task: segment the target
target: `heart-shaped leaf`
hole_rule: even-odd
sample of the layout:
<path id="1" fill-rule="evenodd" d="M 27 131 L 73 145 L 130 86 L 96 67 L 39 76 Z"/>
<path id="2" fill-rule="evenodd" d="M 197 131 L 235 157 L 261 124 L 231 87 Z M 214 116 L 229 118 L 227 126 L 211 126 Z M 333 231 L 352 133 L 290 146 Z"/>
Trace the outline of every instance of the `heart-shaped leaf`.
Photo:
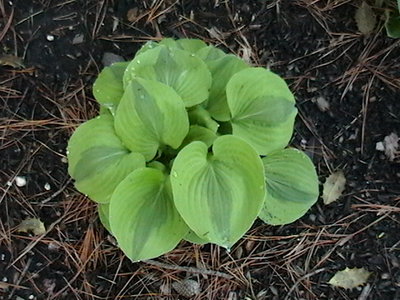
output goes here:
<path id="1" fill-rule="evenodd" d="M 318 180 L 314 165 L 308 156 L 299 150 L 292 148 L 282 150 L 273 152 L 262 159 L 264 165 L 267 191 L 263 208 L 260 213 L 260 218 L 268 224 L 277 225 L 288 224 L 298 219 L 305 214 L 312 205 L 317 201 L 319 193 Z"/>
<path id="2" fill-rule="evenodd" d="M 210 242 L 206 241 L 208 240 L 204 240 L 198 237 L 194 232 L 190 230 L 188 234 L 184 237 L 184 241 L 185 240 L 194 244 L 202 245 Z"/>
<path id="3" fill-rule="evenodd" d="M 193 142 L 180 151 L 174 162 L 171 173 L 171 179 L 175 204 L 180 214 L 191 229 L 200 238 L 227 248 L 233 245 L 250 227 L 260 211 L 265 195 L 264 171 L 261 159 L 250 145 L 239 138 L 228 135 L 217 137 L 212 147 L 213 153 L 208 153 L 208 146 L 202 142 Z"/>
<path id="4" fill-rule="evenodd" d="M 227 55 L 226 53 L 219 49 L 213 46 L 208 46 L 200 49 L 196 52 L 196 56 L 203 60 L 210 68 L 211 64 L 211 63 Z"/>
<path id="5" fill-rule="evenodd" d="M 175 149 L 179 147 L 187 134 L 189 129 L 189 124 L 188 117 L 183 102 L 177 93 L 171 88 L 159 82 L 137 78 L 129 83 L 125 91 L 117 110 L 115 118 L 115 128 L 118 135 L 130 150 L 144 155 L 147 162 L 154 158 L 160 145 L 167 145 Z"/>
<path id="6" fill-rule="evenodd" d="M 218 131 L 219 125 L 215 120 L 213 120 L 210 114 L 206 109 L 201 106 L 196 106 L 188 111 L 190 124 L 193 125 L 198 125 L 209 129 L 215 133 Z"/>
<path id="7" fill-rule="evenodd" d="M 137 57 L 141 54 L 142 54 L 147 51 L 155 48 L 159 46 L 159 45 L 157 42 L 153 41 L 148 41 L 136 52 L 135 57 Z"/>
<path id="8" fill-rule="evenodd" d="M 226 96 L 226 88 L 227 84 L 233 75 L 238 72 L 249 67 L 244 61 L 237 57 L 232 55 L 227 55 L 217 60 L 213 61 L 208 64 L 213 79 L 212 84 L 210 91 L 209 99 L 207 102 L 207 109 L 210 113 L 213 118 L 219 121 L 226 121 L 230 120 L 230 112 L 227 101 Z"/>
<path id="9" fill-rule="evenodd" d="M 180 39 L 176 40 L 169 38 L 164 38 L 160 43 L 160 45 L 162 45 L 166 46 L 170 48 L 175 48 L 187 51 L 191 54 L 194 54 L 201 49 L 208 46 L 201 40 L 197 39 Z"/>
<path id="10" fill-rule="evenodd" d="M 136 261 L 153 258 L 163 254 L 173 249 L 189 231 L 189 229 L 178 213 L 174 206 L 170 180 L 169 177 L 159 170 L 151 168 L 143 168 L 134 171 L 118 186 L 113 195 L 110 204 L 109 217 L 112 233 L 116 238 L 120 247 L 131 260 Z"/>
<path id="11" fill-rule="evenodd" d="M 243 139 L 255 148 L 260 155 L 265 155 L 273 151 L 284 148 L 288 143 L 291 137 L 293 130 L 294 121 L 297 111 L 294 105 L 295 103 L 294 98 L 286 84 L 279 76 L 263 68 L 247 68 L 233 75 L 226 87 L 228 105 L 231 113 L 231 119 L 233 134 Z"/>
<path id="12" fill-rule="evenodd" d="M 160 45 L 155 48 L 148 50 L 136 57 L 129 65 L 125 72 L 123 80 L 125 88 L 133 78 L 138 77 L 158 81 L 172 87 L 182 98 L 187 108 L 198 104 L 204 101 L 208 98 L 208 91 L 211 85 L 211 75 L 205 63 L 193 54 L 177 48 L 171 48 Z"/>
<path id="13" fill-rule="evenodd" d="M 111 233 L 111 229 L 109 221 L 109 208 L 110 204 L 108 203 L 104 204 L 98 204 L 98 212 L 100 221 L 107 231 Z"/>
<path id="14" fill-rule="evenodd" d="M 144 167 L 145 163 L 144 157 L 140 154 L 131 152 L 122 145 L 122 143 L 115 133 L 112 116 L 106 115 L 102 115 L 80 125 L 74 133 L 69 141 L 68 148 L 68 159 L 69 163 L 68 172 L 75 180 L 75 184 L 78 190 L 87 195 L 93 200 L 99 203 L 105 203 L 109 202 L 111 195 L 118 184 L 131 172 L 137 168 Z"/>
<path id="15" fill-rule="evenodd" d="M 190 127 L 188 135 L 187 135 L 182 143 L 181 147 L 183 148 L 185 146 L 195 141 L 200 141 L 206 144 L 208 148 L 209 147 L 212 147 L 211 146 L 216 138 L 217 138 L 217 134 L 211 130 L 207 128 L 196 125 L 195 125 L 190 126 Z"/>
<path id="16" fill-rule="evenodd" d="M 130 62 L 118 62 L 120 63 L 115 63 L 110 66 L 103 69 L 97 78 L 93 85 L 93 94 L 97 101 L 104 107 L 110 110 L 113 115 L 114 115 L 116 109 L 124 92 L 122 78 L 123 80 L 123 75 L 129 63 Z"/>

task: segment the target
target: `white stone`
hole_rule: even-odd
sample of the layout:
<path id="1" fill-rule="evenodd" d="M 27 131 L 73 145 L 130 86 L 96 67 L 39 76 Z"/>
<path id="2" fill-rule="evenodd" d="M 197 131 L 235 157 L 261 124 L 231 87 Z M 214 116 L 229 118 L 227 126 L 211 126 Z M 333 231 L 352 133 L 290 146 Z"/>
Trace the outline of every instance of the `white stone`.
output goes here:
<path id="1" fill-rule="evenodd" d="M 54 35 L 48 34 L 46 37 L 47 41 L 51 42 L 54 41 L 55 38 Z"/>
<path id="2" fill-rule="evenodd" d="M 385 151 L 385 148 L 383 142 L 377 142 L 376 145 L 376 150 L 379 151 Z"/>
<path id="3" fill-rule="evenodd" d="M 15 180 L 16 184 L 18 187 L 22 187 L 26 185 L 27 182 L 25 177 L 21 176 L 16 176 Z"/>

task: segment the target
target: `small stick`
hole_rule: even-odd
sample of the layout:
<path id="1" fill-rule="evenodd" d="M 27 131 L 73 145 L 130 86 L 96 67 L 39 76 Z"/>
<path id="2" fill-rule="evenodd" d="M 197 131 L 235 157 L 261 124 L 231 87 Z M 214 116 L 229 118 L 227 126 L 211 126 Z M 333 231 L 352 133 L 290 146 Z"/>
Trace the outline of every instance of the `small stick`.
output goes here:
<path id="1" fill-rule="evenodd" d="M 234 278 L 233 276 L 222 272 L 204 269 L 205 270 L 193 267 L 188 267 L 172 265 L 164 263 L 159 262 L 154 260 L 146 260 L 142 262 L 144 262 L 148 264 L 156 266 L 161 268 L 180 271 L 184 271 L 190 273 L 194 273 L 206 275 L 215 276 L 223 278 L 230 280 Z"/>
<path id="2" fill-rule="evenodd" d="M 325 271 L 325 268 L 321 268 L 314 271 L 305 275 L 298 279 L 292 287 L 291 287 L 286 296 L 284 299 L 284 300 L 288 300 L 291 294 L 296 288 L 299 284 L 300 282 L 323 271 Z"/>

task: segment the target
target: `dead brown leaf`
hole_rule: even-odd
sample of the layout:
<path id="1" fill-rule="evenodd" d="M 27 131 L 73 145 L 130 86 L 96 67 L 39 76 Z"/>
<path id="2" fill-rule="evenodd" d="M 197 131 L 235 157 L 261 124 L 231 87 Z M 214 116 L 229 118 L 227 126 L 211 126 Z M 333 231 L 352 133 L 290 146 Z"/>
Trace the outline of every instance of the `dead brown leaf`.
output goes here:
<path id="1" fill-rule="evenodd" d="M 359 31 L 364 34 L 369 34 L 374 30 L 376 23 L 376 16 L 374 12 L 370 6 L 364 1 L 361 5 L 357 10 L 355 14 L 355 18 Z"/>
<path id="2" fill-rule="evenodd" d="M 0 57 L 0 65 L 13 67 L 14 68 L 19 68 L 24 67 L 24 65 L 21 58 L 18 57 L 13 55 L 3 55 L 1 56 Z"/>

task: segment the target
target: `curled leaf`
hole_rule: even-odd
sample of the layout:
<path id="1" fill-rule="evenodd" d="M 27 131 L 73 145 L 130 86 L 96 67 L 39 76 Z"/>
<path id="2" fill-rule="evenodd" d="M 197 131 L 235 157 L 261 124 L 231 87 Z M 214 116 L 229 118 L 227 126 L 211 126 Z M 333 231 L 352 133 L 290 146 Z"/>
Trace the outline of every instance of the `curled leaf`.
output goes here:
<path id="1" fill-rule="evenodd" d="M 46 229 L 43 223 L 40 219 L 34 218 L 30 218 L 23 220 L 20 224 L 17 229 L 17 232 L 22 232 L 26 233 L 31 232 L 35 235 L 40 235 L 45 233 L 46 231 Z"/>

